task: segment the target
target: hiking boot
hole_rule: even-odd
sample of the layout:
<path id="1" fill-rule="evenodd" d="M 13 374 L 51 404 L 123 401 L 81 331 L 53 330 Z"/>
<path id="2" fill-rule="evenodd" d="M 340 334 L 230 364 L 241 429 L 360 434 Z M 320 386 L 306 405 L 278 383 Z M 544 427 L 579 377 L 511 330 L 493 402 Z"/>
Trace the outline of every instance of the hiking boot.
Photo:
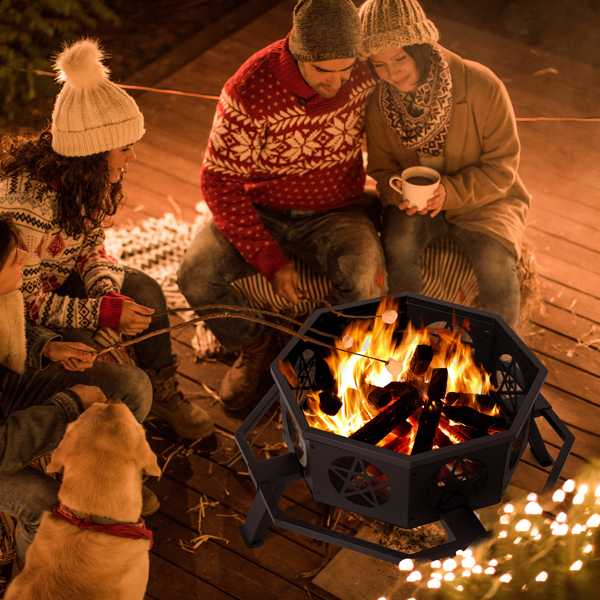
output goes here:
<path id="1" fill-rule="evenodd" d="M 141 517 L 145 518 L 150 516 L 158 511 L 160 507 L 160 503 L 155 493 L 151 490 L 145 485 L 142 485 L 142 504 Z"/>
<path id="2" fill-rule="evenodd" d="M 213 422 L 205 410 L 185 397 L 178 388 L 178 382 L 175 376 L 180 360 L 175 355 L 172 365 L 163 368 L 158 371 L 152 370 L 145 370 L 151 380 L 153 392 L 153 400 L 150 413 L 167 421 L 178 435 L 184 438 L 196 440 L 205 438 L 212 434 L 214 430 Z"/>
<path id="3" fill-rule="evenodd" d="M 219 400 L 224 407 L 231 411 L 241 410 L 249 406 L 256 398 L 260 380 L 280 351 L 274 329 L 270 329 L 265 333 L 241 349 L 240 354 L 222 381 L 219 392 Z"/>

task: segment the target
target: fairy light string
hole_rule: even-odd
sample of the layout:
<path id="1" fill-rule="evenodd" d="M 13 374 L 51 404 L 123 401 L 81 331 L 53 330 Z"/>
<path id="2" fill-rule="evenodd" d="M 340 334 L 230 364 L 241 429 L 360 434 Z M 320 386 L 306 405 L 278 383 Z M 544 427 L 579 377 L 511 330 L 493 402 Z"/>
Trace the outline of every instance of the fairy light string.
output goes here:
<path id="1" fill-rule="evenodd" d="M 119 87 L 126 89 L 145 91 L 157 93 L 162 93 L 213 100 L 219 100 L 219 96 L 190 92 L 185 92 L 180 90 L 160 88 L 123 84 L 115 84 Z M 525 122 L 545 121 L 576 122 L 600 122 L 600 117 L 592 116 L 586 117 L 516 117 L 516 121 Z M 37 75 L 57 77 L 55 73 L 45 71 L 36 69 L 28 69 L 18 68 L 18 70 L 25 72 L 30 72 Z"/>
<path id="2" fill-rule="evenodd" d="M 447 560 L 428 563 L 406 559 L 398 564 L 400 578 L 414 585 L 415 589 L 437 589 L 436 600 L 457 600 L 461 598 L 479 598 L 483 600 L 511 600 L 522 595 L 530 600 L 546 600 L 550 598 L 597 598 L 597 584 L 600 565 L 600 459 L 593 459 L 575 479 L 567 480 L 560 489 L 540 497 L 536 494 L 524 492 L 499 508 L 496 520 L 492 527 L 493 534 L 490 540 L 472 546 Z"/>

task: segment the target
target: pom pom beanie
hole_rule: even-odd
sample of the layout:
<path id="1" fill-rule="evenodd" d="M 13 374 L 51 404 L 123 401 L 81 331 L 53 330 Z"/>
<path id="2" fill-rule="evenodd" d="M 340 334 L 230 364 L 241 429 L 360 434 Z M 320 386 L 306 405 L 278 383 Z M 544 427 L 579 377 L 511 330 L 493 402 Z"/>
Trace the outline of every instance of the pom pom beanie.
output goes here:
<path id="1" fill-rule="evenodd" d="M 126 146 L 139 140 L 145 132 L 143 116 L 133 98 L 109 79 L 109 69 L 102 62 L 105 56 L 97 41 L 89 39 L 83 39 L 64 49 L 57 57 L 54 68 L 58 72 L 57 79 L 63 86 L 56 99 L 52 119 L 52 147 L 56 153 L 66 156 L 86 156 Z"/>

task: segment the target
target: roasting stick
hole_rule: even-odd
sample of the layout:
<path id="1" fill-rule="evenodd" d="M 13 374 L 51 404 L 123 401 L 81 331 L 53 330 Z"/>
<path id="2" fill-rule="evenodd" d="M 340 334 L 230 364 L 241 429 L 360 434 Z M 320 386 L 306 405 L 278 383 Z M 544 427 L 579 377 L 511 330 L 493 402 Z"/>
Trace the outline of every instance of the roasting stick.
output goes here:
<path id="1" fill-rule="evenodd" d="M 141 336 L 127 341 L 121 341 L 111 345 L 92 353 L 93 356 L 98 356 L 111 350 L 129 346 L 158 335 L 203 321 L 218 318 L 238 318 L 262 324 L 279 330 L 292 335 L 304 341 L 325 347 L 381 362 L 387 365 L 392 365 L 397 362 L 392 358 L 387 360 L 356 352 L 343 348 L 338 348 L 330 344 L 325 343 L 294 331 L 277 324 L 266 321 L 249 315 L 229 312 L 224 312 L 205 315 L 165 328 Z M 343 338 L 329 334 L 325 334 L 317 330 L 306 328 L 313 332 L 340 340 L 344 343 L 346 336 Z M 206 307 L 191 308 L 191 310 L 196 310 L 205 309 Z M 164 312 L 176 311 L 180 309 L 172 309 Z M 223 304 L 224 307 L 238 309 Z M 243 309 L 244 312 L 248 312 L 248 309 Z"/>

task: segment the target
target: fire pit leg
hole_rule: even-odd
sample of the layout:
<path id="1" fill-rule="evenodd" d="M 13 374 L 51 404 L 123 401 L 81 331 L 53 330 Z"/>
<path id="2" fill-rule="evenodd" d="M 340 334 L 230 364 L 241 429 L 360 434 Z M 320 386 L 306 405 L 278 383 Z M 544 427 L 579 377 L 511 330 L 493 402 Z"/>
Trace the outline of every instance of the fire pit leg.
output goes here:
<path id="1" fill-rule="evenodd" d="M 543 459 L 547 457 L 551 460 L 552 468 L 543 489 L 544 492 L 552 490 L 555 486 L 561 474 L 575 441 L 575 436 L 555 413 L 550 405 L 541 393 L 537 397 L 533 414 L 534 418 L 543 417 L 559 436 L 562 440 L 563 444 L 556 459 L 552 461 L 550 456 L 540 435 L 538 441 L 534 434 L 533 441 L 530 434 L 530 441 L 535 458 L 542 464 L 538 455 Z M 544 452 L 540 452 L 543 445 Z"/>
<path id="2" fill-rule="evenodd" d="M 274 385 L 235 433 L 235 439 L 244 459 L 257 490 L 261 484 L 267 484 L 277 504 L 281 499 L 286 487 L 290 482 L 302 478 L 302 469 L 294 454 L 287 454 L 260 461 L 257 460 L 247 440 L 248 435 L 266 413 L 279 396 L 278 387 Z M 238 527 L 246 547 L 253 548 L 262 545 L 264 536 L 272 520 L 266 504 L 261 494 L 257 494 L 244 524 Z"/>
<path id="3" fill-rule="evenodd" d="M 264 536 L 272 520 L 261 494 L 257 494 L 246 519 L 244 523 L 238 527 L 243 540 L 247 548 L 255 548 L 261 546 L 263 543 Z M 282 484 L 278 484 L 271 488 L 274 498 L 278 504 L 281 499 L 288 482 Z"/>
<path id="4" fill-rule="evenodd" d="M 465 506 L 440 514 L 440 521 L 447 533 L 449 541 L 457 541 L 461 549 L 465 549 L 472 544 L 488 538 L 491 534 L 485 528 L 471 508 Z"/>

